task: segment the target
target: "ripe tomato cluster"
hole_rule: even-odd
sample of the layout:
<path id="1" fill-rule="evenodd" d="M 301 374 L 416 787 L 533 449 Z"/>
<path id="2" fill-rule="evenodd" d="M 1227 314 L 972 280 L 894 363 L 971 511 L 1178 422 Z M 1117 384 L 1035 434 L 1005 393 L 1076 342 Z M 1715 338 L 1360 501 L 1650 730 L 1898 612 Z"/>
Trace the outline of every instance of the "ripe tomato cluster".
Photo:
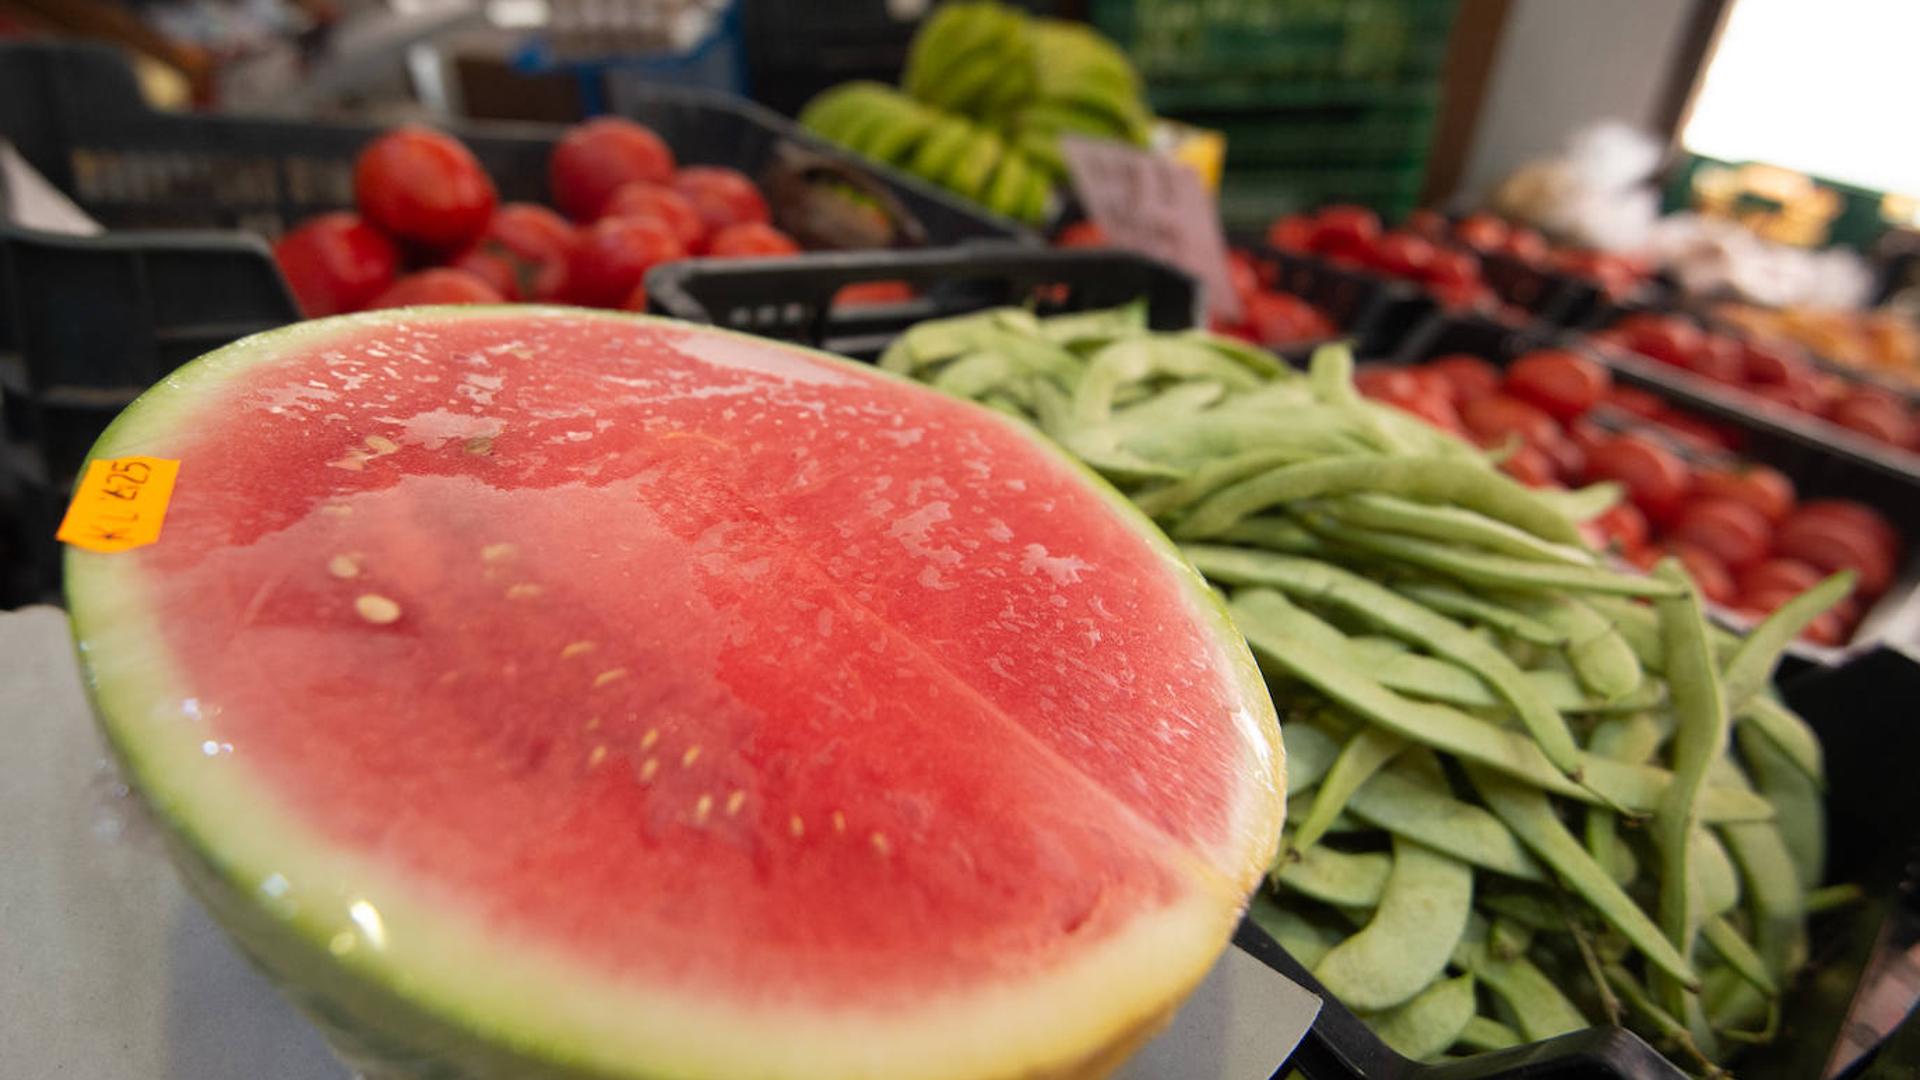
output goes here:
<path id="1" fill-rule="evenodd" d="M 1641 312 L 1629 315 L 1594 336 L 1597 341 L 1617 346 L 1761 399 L 1769 405 L 1826 421 L 1892 447 L 1920 453 L 1920 415 L 1897 393 L 1818 369 L 1799 346 L 1783 340 L 1747 339 L 1707 330 L 1684 316 Z"/>
<path id="2" fill-rule="evenodd" d="M 1385 231 L 1378 216 L 1371 210 L 1359 206 L 1329 205 L 1310 215 L 1288 215 L 1271 222 L 1266 235 L 1267 243 L 1278 250 L 1323 257 L 1338 265 L 1364 268 L 1420 284 L 1444 309 L 1457 310 L 1498 307 L 1498 299 L 1482 277 L 1480 260 L 1474 253 L 1441 243 L 1408 229 Z"/>
<path id="3" fill-rule="evenodd" d="M 1275 287 L 1273 275 L 1245 251 L 1232 251 L 1228 258 L 1228 270 L 1241 310 L 1241 318 L 1233 323 L 1216 319 L 1210 329 L 1273 349 L 1334 338 L 1340 329 L 1328 315 L 1303 298 Z M 1097 223 L 1082 220 L 1063 227 L 1053 238 L 1056 248 L 1099 248 L 1111 246 L 1109 238 Z"/>
<path id="4" fill-rule="evenodd" d="M 548 187 L 560 212 L 533 203 L 500 203 L 492 180 L 465 145 L 445 133 L 413 125 L 385 133 L 362 150 L 353 171 L 356 212 L 336 211 L 305 220 L 275 243 L 274 256 L 307 317 L 417 304 L 534 301 L 644 310 L 646 300 L 642 278 L 652 266 L 690 256 L 749 257 L 795 254 L 799 246 L 771 225 L 768 204 L 754 183 L 735 169 L 677 165 L 671 149 L 650 129 L 630 121 L 602 117 L 571 128 L 549 157 Z"/>
<path id="5" fill-rule="evenodd" d="M 1727 434 L 1706 422 L 1672 412 L 1660 398 L 1634 388 L 1613 385 L 1609 369 L 1587 357 L 1555 348 L 1522 354 L 1502 370 L 1483 358 L 1465 354 L 1446 355 L 1412 367 L 1366 365 L 1355 376 L 1360 392 L 1483 445 L 1507 450 L 1501 468 L 1526 484 L 1544 486 L 1611 481 L 1622 486 L 1626 499 L 1590 523 L 1593 542 L 1644 568 L 1669 552 L 1685 564 L 1708 600 L 1754 617 L 1766 614 L 1832 572 L 1850 568 L 1859 575 L 1855 593 L 1811 625 L 1805 636 L 1820 644 L 1840 644 L 1850 635 L 1864 611 L 1890 585 L 1903 551 L 1901 537 L 1881 515 L 1860 503 L 1841 499 L 1798 500 L 1792 480 L 1771 467 L 1732 459 Z M 1696 466 L 1676 445 L 1713 460 Z"/>

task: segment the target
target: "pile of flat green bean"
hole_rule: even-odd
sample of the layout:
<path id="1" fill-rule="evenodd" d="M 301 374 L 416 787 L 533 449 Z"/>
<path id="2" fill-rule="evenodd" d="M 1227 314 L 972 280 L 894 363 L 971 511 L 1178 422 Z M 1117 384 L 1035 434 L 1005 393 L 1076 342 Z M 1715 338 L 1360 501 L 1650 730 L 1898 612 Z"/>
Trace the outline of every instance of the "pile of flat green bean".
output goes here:
<path id="1" fill-rule="evenodd" d="M 1741 1045 L 1768 1041 L 1779 1028 L 1779 994 L 1806 959 L 1805 916 L 1842 892 L 1822 889 L 1822 760 L 1817 738 L 1768 688 L 1780 650 L 1851 586 L 1846 574 L 1824 581 L 1740 639 L 1707 623 L 1695 587 L 1671 559 L 1646 576 L 1612 569 L 1585 545 L 1576 522 L 1602 512 L 1618 494 L 1604 487 L 1568 492 L 1529 491 L 1501 474 L 1482 451 L 1356 394 L 1345 349 L 1321 349 L 1305 376 L 1238 342 L 1198 332 L 1150 333 L 1138 307 L 1044 319 L 1006 308 L 914 326 L 883 355 L 881 366 L 1027 420 L 1111 481 L 1174 538 L 1225 598 L 1281 705 L 1290 764 L 1288 829 L 1253 915 L 1336 996 L 1401 1053 L 1427 1060 L 1515 1045 L 1605 1021 L 1632 1026 L 1685 1068 L 1713 1076 Z"/>

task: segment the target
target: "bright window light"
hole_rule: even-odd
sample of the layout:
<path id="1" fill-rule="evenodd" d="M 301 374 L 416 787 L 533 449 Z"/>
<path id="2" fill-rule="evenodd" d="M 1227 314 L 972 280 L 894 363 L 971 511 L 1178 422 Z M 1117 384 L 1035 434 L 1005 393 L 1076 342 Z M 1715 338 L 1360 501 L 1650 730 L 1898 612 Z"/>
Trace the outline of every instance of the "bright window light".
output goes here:
<path id="1" fill-rule="evenodd" d="M 1875 190 L 1920 195 L 1920 142 L 1913 137 L 1913 44 L 1920 39 L 1920 4 L 1912 0 L 1736 0 L 1681 141 L 1689 151 L 1721 160 L 1764 162 Z"/>

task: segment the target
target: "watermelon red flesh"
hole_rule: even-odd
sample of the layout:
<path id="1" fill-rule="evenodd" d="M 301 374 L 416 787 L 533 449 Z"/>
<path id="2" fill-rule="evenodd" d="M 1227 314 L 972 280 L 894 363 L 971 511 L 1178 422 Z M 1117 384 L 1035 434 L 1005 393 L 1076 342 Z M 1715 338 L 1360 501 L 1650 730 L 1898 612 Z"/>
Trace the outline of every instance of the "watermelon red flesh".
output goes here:
<path id="1" fill-rule="evenodd" d="M 1043 971 L 1194 891 L 1244 889 L 1273 823 L 1268 708 L 1163 548 L 1151 545 L 1063 460 L 969 406 L 785 348 L 650 321 L 501 314 L 345 327 L 234 376 L 150 451 L 183 460 L 162 542 L 132 555 L 206 745 L 256 776 L 310 829 L 404 877 L 449 910 L 475 913 L 505 940 L 541 943 L 611 975 L 753 999 L 884 1009 Z"/>

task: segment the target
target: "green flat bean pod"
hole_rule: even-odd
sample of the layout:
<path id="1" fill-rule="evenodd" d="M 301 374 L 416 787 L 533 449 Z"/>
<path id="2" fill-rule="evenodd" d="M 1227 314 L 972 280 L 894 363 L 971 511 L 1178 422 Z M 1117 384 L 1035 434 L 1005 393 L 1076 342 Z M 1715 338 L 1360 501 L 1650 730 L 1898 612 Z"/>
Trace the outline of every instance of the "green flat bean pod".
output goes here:
<path id="1" fill-rule="evenodd" d="M 1396 591 L 1437 611 L 1483 624 L 1511 637 L 1534 644 L 1558 648 L 1566 642 L 1566 634 L 1553 626 L 1504 604 L 1495 602 L 1479 594 L 1471 593 L 1454 586 L 1435 582 L 1398 582 L 1392 586 Z"/>
<path id="2" fill-rule="evenodd" d="M 1369 491 L 1401 495 L 1431 503 L 1456 503 L 1549 540 L 1570 544 L 1581 543 L 1577 530 L 1564 517 L 1533 499 L 1524 487 L 1490 468 L 1455 460 L 1416 456 L 1356 455 L 1280 467 L 1229 486 L 1199 503 L 1174 529 L 1175 539 L 1204 539 L 1214 536 L 1238 521 L 1271 508 L 1318 497 Z"/>
<path id="3" fill-rule="evenodd" d="M 1289 793 L 1297 793 L 1309 790 L 1317 784 L 1340 752 L 1341 744 L 1321 730 L 1305 722 L 1291 722 L 1282 726 L 1282 737 L 1287 759 Z"/>
<path id="4" fill-rule="evenodd" d="M 1765 693 L 1750 696 L 1735 719 L 1744 728 L 1752 728 L 1766 738 L 1784 758 L 1796 767 L 1817 787 L 1824 786 L 1824 769 L 1823 752 L 1818 737 L 1803 720 Z"/>
<path id="5" fill-rule="evenodd" d="M 1365 1017 L 1368 1024 L 1387 1045 L 1402 1055 L 1415 1060 L 1424 1060 L 1442 1052 L 1459 1040 L 1467 1025 L 1474 1017 L 1476 1006 L 1475 981 L 1471 973 L 1435 982 L 1403 1005 Z"/>
<path id="6" fill-rule="evenodd" d="M 1285 852 L 1277 858 L 1269 876 L 1275 885 L 1336 906 L 1355 908 L 1373 908 L 1379 905 L 1392 865 L 1392 858 L 1381 852 L 1347 853 L 1317 845 Z"/>
<path id="7" fill-rule="evenodd" d="M 1484 808 L 1452 798 L 1443 781 L 1434 781 L 1419 768 L 1394 765 L 1373 776 L 1355 792 L 1347 807 L 1354 816 L 1392 833 L 1424 844 L 1481 868 L 1530 882 L 1546 880 L 1541 867 L 1501 822 Z M 1428 750 L 1415 750 L 1413 755 L 1427 759 L 1431 770 L 1439 769 Z"/>
<path id="8" fill-rule="evenodd" d="M 1364 1011 L 1386 1010 L 1409 1000 L 1443 972 L 1466 926 L 1472 898 L 1472 870 L 1464 863 L 1398 837 L 1393 842 L 1393 866 L 1378 906 L 1364 928 L 1329 951 L 1313 969 L 1316 978 L 1347 1006 Z"/>
<path id="9" fill-rule="evenodd" d="M 1671 592 L 1671 587 L 1648 578 L 1599 568 L 1533 561 L 1466 549 L 1416 537 L 1373 532 L 1354 528 L 1322 516 L 1307 516 L 1309 528 L 1329 539 L 1374 556 L 1388 558 L 1488 588 L 1517 591 L 1567 591 L 1634 596 L 1653 596 Z"/>
<path id="10" fill-rule="evenodd" d="M 1407 740 L 1389 731 L 1376 727 L 1366 727 L 1355 734 L 1341 751 L 1316 791 L 1309 813 L 1299 822 L 1291 839 L 1291 850 L 1298 852 L 1310 850 L 1344 810 L 1354 792 L 1383 767 L 1409 747 Z"/>
<path id="11" fill-rule="evenodd" d="M 1654 964 L 1686 985 L 1698 985 L 1698 976 L 1682 953 L 1662 934 L 1661 930 L 1635 903 L 1560 822 L 1544 794 L 1489 770 L 1468 764 L 1467 774 L 1495 814 L 1500 817 L 1541 860 L 1552 867 L 1561 879 Z"/>
<path id="12" fill-rule="evenodd" d="M 1727 663 L 1724 679 L 1726 703 L 1734 710 L 1740 710 L 1768 684 L 1781 653 L 1818 616 L 1850 593 L 1857 576 L 1850 570 L 1829 577 L 1772 612 L 1742 640 Z"/>
<path id="13" fill-rule="evenodd" d="M 1590 1027 L 1588 1020 L 1547 975 L 1526 958 L 1501 959 L 1495 956 L 1484 941 L 1467 940 L 1460 943 L 1452 957 L 1456 965 L 1475 976 L 1479 983 L 1501 999 L 1512 1013 L 1521 1037 L 1529 1041 L 1542 1040 Z"/>
<path id="14" fill-rule="evenodd" d="M 1256 894 L 1249 906 L 1248 915 L 1300 964 L 1311 969 L 1344 937 L 1342 933 L 1323 927 L 1284 907 L 1264 894 Z"/>
<path id="15" fill-rule="evenodd" d="M 1381 493 L 1358 493 L 1318 502 L 1314 508 L 1349 526 L 1400 533 L 1448 543 L 1474 546 L 1494 553 L 1535 561 L 1590 567 L 1596 565 L 1596 558 L 1584 548 L 1543 540 L 1536 535 L 1471 510 L 1450 506 L 1439 506 Z"/>
<path id="16" fill-rule="evenodd" d="M 1270 586 L 1304 598 L 1330 604 L 1471 671 L 1510 704 L 1551 763 L 1577 780 L 1580 774 L 1579 751 L 1563 716 L 1541 697 L 1521 672 L 1505 655 L 1450 620 L 1371 581 L 1325 562 L 1292 556 L 1207 545 L 1187 545 L 1182 552 L 1209 578 L 1235 583 Z"/>
<path id="17" fill-rule="evenodd" d="M 1520 1044 L 1521 1038 L 1519 1034 L 1505 1025 L 1486 1017 L 1475 1016 L 1464 1025 L 1457 1041 L 1458 1045 L 1472 1052 L 1483 1052 L 1510 1048 Z"/>

